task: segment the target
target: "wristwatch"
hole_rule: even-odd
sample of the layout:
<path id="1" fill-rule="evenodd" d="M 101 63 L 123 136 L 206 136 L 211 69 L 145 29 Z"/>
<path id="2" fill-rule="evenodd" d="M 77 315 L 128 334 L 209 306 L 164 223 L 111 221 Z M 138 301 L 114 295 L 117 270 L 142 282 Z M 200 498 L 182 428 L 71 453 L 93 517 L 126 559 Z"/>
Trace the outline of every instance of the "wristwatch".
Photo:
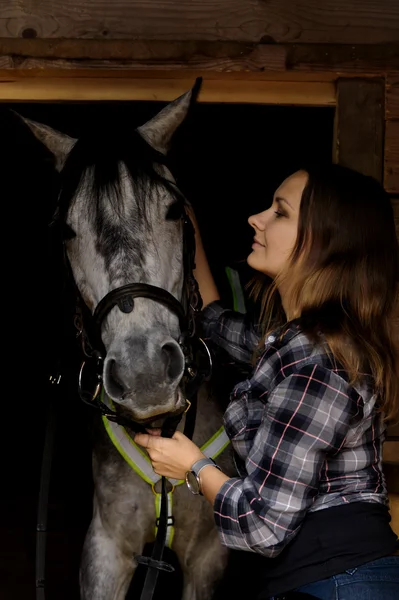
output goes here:
<path id="1" fill-rule="evenodd" d="M 191 470 L 186 472 L 185 479 L 188 488 L 193 494 L 198 495 L 202 495 L 202 493 L 199 475 L 203 468 L 207 466 L 212 466 L 220 470 L 222 469 L 218 466 L 212 458 L 204 458 L 197 461 L 192 465 Z"/>

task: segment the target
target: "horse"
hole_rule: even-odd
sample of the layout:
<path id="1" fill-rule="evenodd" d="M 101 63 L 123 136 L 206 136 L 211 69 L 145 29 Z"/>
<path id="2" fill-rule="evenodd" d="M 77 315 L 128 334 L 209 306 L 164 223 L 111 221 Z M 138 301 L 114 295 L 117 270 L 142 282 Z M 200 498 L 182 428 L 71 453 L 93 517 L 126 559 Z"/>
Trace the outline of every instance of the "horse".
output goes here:
<path id="1" fill-rule="evenodd" d="M 105 126 L 75 139 L 44 124 L 21 117 L 34 135 L 55 156 L 55 167 L 60 175 L 60 191 L 54 221 L 61 232 L 66 260 L 74 283 L 88 313 L 97 326 L 86 336 L 87 354 L 95 349 L 100 372 L 101 406 L 104 414 L 95 414 L 92 459 L 94 490 L 92 519 L 84 540 L 79 574 L 81 600 L 121 600 L 125 598 L 144 547 L 154 540 L 156 525 L 156 502 L 159 498 L 158 480 L 144 451 L 137 452 L 128 423 L 137 423 L 148 429 L 162 427 L 166 418 L 182 414 L 187 408 L 184 386 L 185 350 L 181 342 L 182 330 L 181 305 L 185 291 L 187 250 L 184 245 L 187 200 L 182 197 L 168 165 L 167 159 L 173 135 L 186 119 L 198 91 L 197 83 L 192 89 L 168 104 L 150 120 L 136 128 Z M 200 496 L 194 496 L 182 482 L 171 481 L 168 498 L 173 500 L 173 549 L 183 574 L 183 600 L 210 600 L 227 564 L 228 551 L 221 543 L 215 526 L 212 507 Z M 221 405 L 211 393 L 208 383 L 203 383 L 198 392 L 198 405 L 193 440 L 200 448 L 208 443 L 224 473 L 234 474 L 231 450 L 223 436 Z M 183 431 L 186 412 L 177 427 Z M 125 426 L 119 425 L 115 414 L 124 419 Z"/>

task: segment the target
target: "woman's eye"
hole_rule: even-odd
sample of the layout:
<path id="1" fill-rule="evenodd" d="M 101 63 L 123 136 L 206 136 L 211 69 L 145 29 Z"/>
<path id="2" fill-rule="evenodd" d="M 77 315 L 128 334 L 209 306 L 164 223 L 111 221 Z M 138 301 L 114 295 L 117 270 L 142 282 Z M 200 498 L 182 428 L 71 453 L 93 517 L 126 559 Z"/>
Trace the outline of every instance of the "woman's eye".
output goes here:
<path id="1" fill-rule="evenodd" d="M 167 211 L 166 218 L 166 220 L 176 220 L 180 219 L 183 215 L 183 210 L 182 203 L 180 202 L 174 202 L 174 203 L 170 205 Z"/>
<path id="2" fill-rule="evenodd" d="M 275 211 L 276 218 L 284 217 L 285 215 L 282 213 L 278 211 Z"/>

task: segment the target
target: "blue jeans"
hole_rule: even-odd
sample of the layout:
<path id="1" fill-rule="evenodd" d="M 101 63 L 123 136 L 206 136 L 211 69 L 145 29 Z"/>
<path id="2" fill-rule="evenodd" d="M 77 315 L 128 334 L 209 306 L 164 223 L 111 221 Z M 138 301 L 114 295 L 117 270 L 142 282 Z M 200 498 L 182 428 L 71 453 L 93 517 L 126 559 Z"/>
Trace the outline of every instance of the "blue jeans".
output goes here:
<path id="1" fill-rule="evenodd" d="M 388 556 L 365 564 L 329 578 L 306 585 L 296 589 L 295 591 L 312 595 L 321 600 L 399 600 L 399 556 Z"/>

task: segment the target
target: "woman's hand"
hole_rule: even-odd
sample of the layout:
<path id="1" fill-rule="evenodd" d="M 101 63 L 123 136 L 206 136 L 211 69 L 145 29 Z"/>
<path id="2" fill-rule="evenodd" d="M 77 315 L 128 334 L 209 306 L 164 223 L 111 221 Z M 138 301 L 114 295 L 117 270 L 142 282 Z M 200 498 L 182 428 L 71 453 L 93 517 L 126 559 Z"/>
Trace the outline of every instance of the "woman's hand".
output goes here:
<path id="1" fill-rule="evenodd" d="M 136 434 L 134 440 L 137 444 L 146 448 L 152 462 L 153 468 L 157 474 L 179 480 L 184 479 L 186 472 L 190 470 L 193 464 L 205 456 L 197 446 L 188 438 L 183 434 L 177 431 L 172 438 L 166 438 L 158 436 L 146 434 Z"/>

